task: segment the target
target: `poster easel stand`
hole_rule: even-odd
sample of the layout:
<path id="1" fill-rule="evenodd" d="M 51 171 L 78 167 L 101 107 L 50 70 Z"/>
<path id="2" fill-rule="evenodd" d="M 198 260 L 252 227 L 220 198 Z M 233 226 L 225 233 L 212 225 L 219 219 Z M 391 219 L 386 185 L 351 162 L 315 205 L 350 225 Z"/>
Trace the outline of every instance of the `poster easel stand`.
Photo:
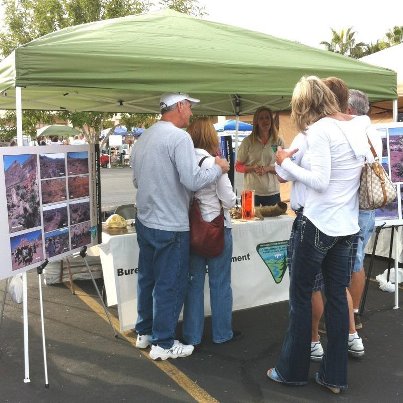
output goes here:
<path id="1" fill-rule="evenodd" d="M 391 228 L 391 234 L 389 252 L 388 261 L 388 265 L 387 280 L 389 283 L 391 266 L 393 245 L 394 243 L 394 231 L 396 231 L 395 254 L 394 264 L 395 274 L 395 305 L 393 309 L 399 309 L 398 277 L 399 271 L 399 260 L 400 252 L 399 247 L 401 243 L 399 231 L 399 228 L 403 226 L 403 224 L 395 225 L 387 225 L 384 222 L 383 224 L 375 228 L 375 238 L 373 246 L 369 268 L 366 277 L 365 285 L 363 295 L 360 306 L 359 313 L 362 314 L 364 310 L 368 289 L 370 279 L 374 263 L 375 253 L 378 241 L 379 235 L 382 229 Z"/>
<path id="2" fill-rule="evenodd" d="M 47 358 L 46 349 L 45 336 L 44 319 L 43 308 L 42 285 L 42 274 L 43 270 L 46 266 L 48 264 L 48 260 L 46 259 L 37 269 L 39 285 L 39 292 L 40 308 L 41 320 L 42 340 L 43 356 L 44 364 L 45 386 L 45 388 L 49 388 L 48 376 L 47 365 Z"/>
<path id="3" fill-rule="evenodd" d="M 85 263 L 87 269 L 89 273 L 93 284 L 100 300 L 104 311 L 106 316 L 113 331 L 115 339 L 116 338 L 118 338 L 118 334 L 116 333 L 115 328 L 114 328 L 110 318 L 110 315 L 106 307 L 101 294 L 95 280 L 86 258 L 87 254 L 87 246 L 83 246 L 79 253 L 80 255 L 83 259 Z"/>

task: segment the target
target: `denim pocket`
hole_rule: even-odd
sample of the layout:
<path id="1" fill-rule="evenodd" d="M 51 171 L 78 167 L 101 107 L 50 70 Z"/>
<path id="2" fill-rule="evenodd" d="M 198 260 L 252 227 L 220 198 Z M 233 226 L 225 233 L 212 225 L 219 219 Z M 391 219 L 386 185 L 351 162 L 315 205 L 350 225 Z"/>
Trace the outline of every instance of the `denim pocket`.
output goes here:
<path id="1" fill-rule="evenodd" d="M 323 252 L 327 252 L 329 250 L 337 243 L 338 239 L 338 237 L 334 237 L 326 235 L 317 228 L 315 228 L 315 248 Z"/>
<path id="2" fill-rule="evenodd" d="M 307 236 L 314 240 L 314 246 L 320 253 L 325 253 L 333 247 L 338 242 L 338 237 L 329 236 L 319 230 L 307 217 L 303 216 L 301 220 L 301 228 L 300 226 L 301 239 Z"/>

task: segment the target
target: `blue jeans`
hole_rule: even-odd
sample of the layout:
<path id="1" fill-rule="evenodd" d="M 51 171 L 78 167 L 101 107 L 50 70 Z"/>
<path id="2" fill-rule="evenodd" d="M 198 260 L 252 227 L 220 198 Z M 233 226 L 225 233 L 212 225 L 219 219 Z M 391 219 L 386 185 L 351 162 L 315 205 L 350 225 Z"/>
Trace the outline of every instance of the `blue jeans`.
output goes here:
<path id="1" fill-rule="evenodd" d="M 295 237 L 298 232 L 300 228 L 303 216 L 303 208 L 295 212 L 296 216 L 294 220 L 290 236 L 287 247 L 287 265 L 289 269 L 289 274 L 291 274 L 291 270 L 294 250 L 295 244 Z M 312 292 L 322 291 L 324 286 L 323 279 L 321 270 L 319 270 L 315 277 L 315 279 L 313 287 Z"/>
<path id="2" fill-rule="evenodd" d="M 135 223 L 139 248 L 137 296 L 137 306 L 138 316 L 135 328 L 137 333 L 141 335 L 152 335 L 152 345 L 158 345 L 164 349 L 171 348 L 174 342 L 176 328 L 180 312 L 183 304 L 187 281 L 189 262 L 189 232 L 176 232 L 159 230 L 145 227 L 138 218 Z"/>
<path id="3" fill-rule="evenodd" d="M 312 315 L 311 294 L 317 270 L 322 270 L 326 297 L 325 314 L 325 320 L 328 340 L 326 353 L 322 361 L 319 373 L 320 379 L 327 385 L 343 388 L 347 388 L 347 364 L 348 354 L 347 350 L 349 323 L 348 308 L 346 294 L 349 278 L 349 263 L 354 235 L 338 237 L 328 236 L 315 227 L 304 215 L 299 229 L 295 236 L 295 243 L 290 282 L 289 323 L 276 369 L 283 382 L 295 385 L 307 384 L 310 361 L 311 329 Z"/>
<path id="4" fill-rule="evenodd" d="M 359 210 L 358 222 L 360 229 L 358 236 L 357 243 L 357 252 L 353 272 L 359 272 L 363 267 L 363 263 L 365 255 L 365 248 L 374 230 L 375 222 L 375 210 Z"/>
<path id="5" fill-rule="evenodd" d="M 233 337 L 232 326 L 232 306 L 233 300 L 232 296 L 231 279 L 232 239 L 232 233 L 230 228 L 225 228 L 224 233 L 224 250 L 219 256 L 209 259 L 195 254 L 191 254 L 190 259 L 190 267 L 187 293 L 185 299 L 183 321 L 183 337 L 186 343 L 194 345 L 200 344 L 202 338 L 204 326 L 204 288 L 206 269 L 206 265 L 208 268 L 208 273 L 210 293 L 210 300 L 212 316 L 212 339 L 214 343 L 221 343 L 231 339 Z"/>

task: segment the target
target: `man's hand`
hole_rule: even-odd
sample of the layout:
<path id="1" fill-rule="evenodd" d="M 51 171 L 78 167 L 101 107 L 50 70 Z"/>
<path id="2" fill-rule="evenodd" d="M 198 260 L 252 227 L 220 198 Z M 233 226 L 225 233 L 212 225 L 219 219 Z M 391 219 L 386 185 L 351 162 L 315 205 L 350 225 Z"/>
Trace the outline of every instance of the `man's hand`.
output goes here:
<path id="1" fill-rule="evenodd" d="M 293 150 L 284 149 L 280 146 L 279 145 L 276 154 L 276 163 L 279 165 L 281 165 L 284 160 L 285 159 L 291 157 L 299 150 L 297 149 L 291 149 Z"/>
<path id="2" fill-rule="evenodd" d="M 215 156 L 215 163 L 220 166 L 221 169 L 223 174 L 228 172 L 229 170 L 229 165 L 228 161 L 217 156 L 216 158 Z"/>

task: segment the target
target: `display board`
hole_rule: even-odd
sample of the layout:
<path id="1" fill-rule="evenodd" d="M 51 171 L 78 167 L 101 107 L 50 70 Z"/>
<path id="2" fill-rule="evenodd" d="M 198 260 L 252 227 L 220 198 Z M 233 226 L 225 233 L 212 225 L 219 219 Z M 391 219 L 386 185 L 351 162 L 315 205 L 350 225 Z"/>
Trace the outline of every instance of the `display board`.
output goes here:
<path id="1" fill-rule="evenodd" d="M 39 266 L 45 261 L 59 260 L 81 250 L 82 247 L 98 244 L 98 236 L 100 229 L 96 167 L 95 147 L 87 145 L 67 146 L 58 145 L 25 147 L 6 147 L 0 149 L 0 197 L 3 212 L 0 216 L 0 248 L 2 259 L 0 267 L 0 280 Z"/>
<path id="2" fill-rule="evenodd" d="M 397 197 L 395 201 L 383 208 L 377 209 L 375 213 L 376 217 L 376 225 L 378 226 L 384 223 L 388 225 L 399 225 L 403 224 L 403 205 L 402 201 L 403 193 L 403 123 L 395 122 L 391 123 L 373 125 L 373 127 L 380 135 L 382 139 L 382 158 L 380 159 L 385 170 L 397 188 Z"/>

